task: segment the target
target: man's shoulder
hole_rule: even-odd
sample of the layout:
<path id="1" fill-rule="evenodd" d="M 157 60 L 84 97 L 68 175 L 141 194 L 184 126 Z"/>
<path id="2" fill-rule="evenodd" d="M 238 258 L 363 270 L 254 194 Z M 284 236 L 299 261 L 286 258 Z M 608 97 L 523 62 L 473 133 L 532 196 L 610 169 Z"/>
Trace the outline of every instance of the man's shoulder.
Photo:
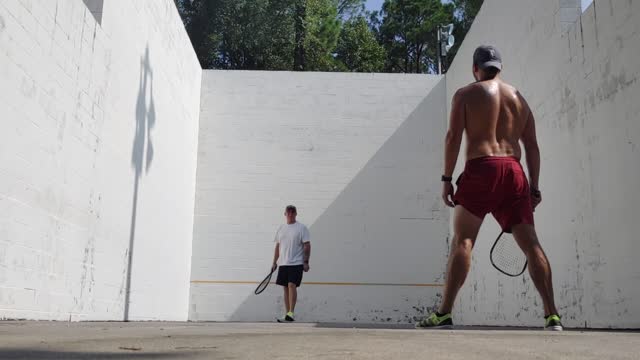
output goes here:
<path id="1" fill-rule="evenodd" d="M 481 81 L 477 82 L 474 82 L 460 88 L 456 91 L 456 95 L 462 96 L 472 94 L 479 91 L 486 91 L 486 90 L 490 85 L 486 82 Z"/>
<path id="2" fill-rule="evenodd" d="M 298 227 L 298 231 L 301 233 L 309 233 L 309 231 L 306 225 L 302 224 L 304 223 L 297 222 Z"/>
<path id="3" fill-rule="evenodd" d="M 495 82 L 483 81 L 475 82 L 462 87 L 457 90 L 454 96 L 458 101 L 463 101 L 467 100 L 471 101 L 475 99 L 483 99 L 487 97 L 492 97 L 496 95 L 495 86 Z M 501 93 L 508 92 L 512 92 L 520 96 L 517 88 L 501 80 L 498 84 Z"/>
<path id="4" fill-rule="evenodd" d="M 455 92 L 454 97 L 459 100 L 464 100 L 464 99 L 472 96 L 480 90 L 484 91 L 483 85 L 482 85 L 478 83 L 472 83 L 467 85 L 460 88 Z"/>

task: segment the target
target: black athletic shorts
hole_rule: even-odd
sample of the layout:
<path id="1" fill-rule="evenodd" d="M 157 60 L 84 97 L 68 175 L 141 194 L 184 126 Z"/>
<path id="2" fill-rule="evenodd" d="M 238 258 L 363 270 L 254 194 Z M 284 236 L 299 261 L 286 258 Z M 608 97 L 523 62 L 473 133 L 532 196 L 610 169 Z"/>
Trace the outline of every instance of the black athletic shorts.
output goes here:
<path id="1" fill-rule="evenodd" d="M 280 266 L 279 269 L 277 279 L 275 284 L 283 286 L 288 286 L 288 283 L 294 283 L 298 288 L 301 284 L 303 273 L 303 265 L 292 265 L 288 266 Z"/>

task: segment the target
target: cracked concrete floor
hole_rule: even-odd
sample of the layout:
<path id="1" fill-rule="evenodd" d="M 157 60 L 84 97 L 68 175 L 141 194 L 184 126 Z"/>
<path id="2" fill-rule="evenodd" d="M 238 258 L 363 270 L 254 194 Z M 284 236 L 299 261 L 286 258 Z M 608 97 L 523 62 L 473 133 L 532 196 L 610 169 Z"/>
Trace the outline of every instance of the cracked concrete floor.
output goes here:
<path id="1" fill-rule="evenodd" d="M 640 332 L 574 331 L 551 333 L 538 330 L 469 328 L 430 331 L 401 328 L 385 328 L 373 326 L 362 326 L 358 328 L 331 324 L 213 323 L 105 323 L 17 322 L 0 322 L 0 359 L 324 359 L 504 359 L 640 359 Z"/>

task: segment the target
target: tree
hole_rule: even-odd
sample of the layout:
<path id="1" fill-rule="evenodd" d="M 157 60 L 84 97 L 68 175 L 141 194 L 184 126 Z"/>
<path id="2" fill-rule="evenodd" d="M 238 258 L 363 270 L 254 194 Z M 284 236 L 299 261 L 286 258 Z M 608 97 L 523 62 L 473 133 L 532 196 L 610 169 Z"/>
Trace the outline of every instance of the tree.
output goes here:
<path id="1" fill-rule="evenodd" d="M 305 27 L 304 50 L 305 59 L 304 70 L 311 71 L 336 71 L 336 65 L 333 53 L 336 47 L 341 25 L 338 16 L 337 8 L 335 0 L 306 0 Z"/>
<path id="2" fill-rule="evenodd" d="M 323 71 L 341 71 L 432 72 L 436 69 L 436 26 L 453 22 L 456 44 L 447 56 L 447 60 L 453 59 L 483 0 L 452 0 L 445 4 L 438 0 L 385 0 L 381 12 L 364 13 L 364 0 L 174 0 L 180 13 L 202 68 L 236 69 Z M 384 67 L 380 70 L 379 59 L 381 52 L 386 57 Z M 363 16 L 369 16 L 369 32 L 363 22 Z M 378 42 L 378 47 L 372 39 L 372 33 Z"/>
<path id="3" fill-rule="evenodd" d="M 452 0 L 455 7 L 455 16 L 458 23 L 460 29 L 464 31 L 465 35 L 470 28 L 473 22 L 475 17 L 479 11 L 483 3 L 483 0 Z"/>
<path id="4" fill-rule="evenodd" d="M 379 72 L 384 69 L 385 59 L 385 50 L 377 41 L 374 33 L 369 27 L 367 20 L 362 16 L 351 19 L 345 22 L 341 31 L 336 51 L 336 57 L 343 65 L 342 70 L 357 72 Z"/>
<path id="5" fill-rule="evenodd" d="M 391 72 L 419 73 L 426 72 L 433 72 L 437 66 L 437 26 L 453 22 L 454 5 L 450 3 L 442 4 L 440 0 L 385 0 L 382 7 L 380 24 L 378 31 L 380 40 L 387 52 L 387 62 L 384 70 Z"/>
<path id="6" fill-rule="evenodd" d="M 295 42 L 294 65 L 294 70 L 299 71 L 304 71 L 306 62 L 305 55 L 305 44 L 306 32 L 305 28 L 306 10 L 306 0 L 298 0 L 295 5 L 295 11 L 294 15 L 295 19 Z"/>
<path id="7" fill-rule="evenodd" d="M 455 7 L 454 14 L 454 29 L 453 34 L 456 40 L 454 45 L 447 54 L 446 59 L 447 63 L 451 63 L 455 57 L 468 31 L 469 31 L 474 20 L 483 3 L 483 0 L 452 0 Z"/>
<path id="8" fill-rule="evenodd" d="M 364 12 L 365 8 L 364 4 L 366 0 L 338 0 L 337 4 L 337 8 L 338 14 L 340 18 L 347 18 L 359 16 Z"/>
<path id="9" fill-rule="evenodd" d="M 201 64 L 202 68 L 235 69 L 304 70 L 321 71 L 330 71 L 335 69 L 335 61 L 333 56 L 341 24 L 338 17 L 338 4 L 342 5 L 344 11 L 353 11 L 360 0 L 175 0 Z"/>
<path id="10" fill-rule="evenodd" d="M 220 45 L 217 51 L 218 55 L 213 61 L 214 68 L 229 69 L 283 70 L 292 68 L 292 56 L 294 49 L 293 29 L 294 25 L 290 2 L 283 0 L 224 0 L 220 12 L 219 28 L 216 37 L 221 39 Z"/>
<path id="11" fill-rule="evenodd" d="M 292 8 L 293 0 L 176 0 L 176 3 L 199 60 L 203 68 L 236 69 L 267 69 L 278 70 L 291 69 L 293 65 L 294 39 L 294 20 Z"/>
<path id="12" fill-rule="evenodd" d="M 217 51 L 219 44 L 218 30 L 216 25 L 220 22 L 219 13 L 218 9 L 222 6 L 223 1 L 219 0 L 204 1 L 202 0 L 175 0 L 176 4 L 201 66 L 205 68 L 211 67 L 217 55 Z"/>

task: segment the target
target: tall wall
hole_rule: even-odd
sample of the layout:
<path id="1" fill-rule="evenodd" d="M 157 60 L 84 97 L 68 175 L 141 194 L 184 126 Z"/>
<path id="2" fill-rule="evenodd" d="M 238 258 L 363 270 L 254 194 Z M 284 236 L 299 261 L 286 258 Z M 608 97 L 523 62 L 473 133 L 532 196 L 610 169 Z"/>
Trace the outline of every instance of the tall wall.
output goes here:
<path id="1" fill-rule="evenodd" d="M 298 319 L 305 321 L 367 322 L 407 322 L 437 302 L 447 253 L 448 215 L 439 199 L 442 139 L 445 129 L 445 90 L 443 78 L 425 75 L 204 71 L 203 77 L 194 235 L 190 320 L 270 321 L 283 313 L 282 290 L 272 285 L 260 296 L 252 295 L 255 286 L 268 272 L 273 254 L 275 230 L 284 220 L 284 207 L 291 203 L 298 206 L 299 220 L 310 228 L 312 249 L 311 270 L 305 277 L 297 309 Z"/>
<path id="2" fill-rule="evenodd" d="M 201 69 L 172 0 L 134 1 L 32 0 L 34 1 L 0 1 L 0 160 L 0 318 L 75 320 L 122 320 L 127 310 L 131 320 L 153 319 L 183 320 L 187 318 Z M 130 297 L 130 308 L 124 305 Z"/>
<path id="3" fill-rule="evenodd" d="M 566 1 L 514 1 L 486 0 L 446 77 L 449 103 L 456 89 L 471 82 L 471 57 L 476 46 L 484 43 L 493 44 L 501 51 L 504 62 L 503 79 L 516 85 L 528 101 L 535 115 L 542 156 L 541 188 L 544 200 L 536 214 L 537 230 L 552 264 L 557 302 L 565 324 L 574 327 L 640 327 L 640 269 L 635 258 L 640 252 L 637 228 L 637 207 L 640 197 L 637 185 L 640 174 L 640 101 L 640 1 L 596 0 L 567 32 L 563 31 L 561 5 Z M 472 272 L 457 303 L 457 321 L 468 324 L 499 325 L 540 325 L 542 314 L 541 303 L 528 275 L 515 279 L 506 278 L 491 268 L 488 257 L 489 249 L 498 231 L 494 221 L 488 219 L 477 242 Z"/>

